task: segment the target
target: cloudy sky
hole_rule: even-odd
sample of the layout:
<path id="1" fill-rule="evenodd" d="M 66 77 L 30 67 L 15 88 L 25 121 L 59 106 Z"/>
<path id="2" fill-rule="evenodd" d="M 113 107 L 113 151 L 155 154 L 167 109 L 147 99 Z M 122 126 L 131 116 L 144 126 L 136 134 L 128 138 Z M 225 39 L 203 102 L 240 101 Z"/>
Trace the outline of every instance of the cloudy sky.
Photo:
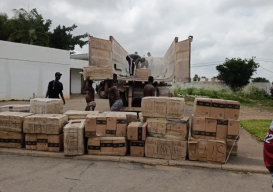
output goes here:
<path id="1" fill-rule="evenodd" d="M 218 75 L 215 67 L 217 63 L 222 63 L 225 59 L 234 57 L 249 58 L 255 56 L 260 64 L 263 68 L 259 68 L 255 76 L 265 77 L 272 81 L 273 69 L 273 0 L 208 0 L 204 1 L 200 0 L 124 0 L 13 0 L 0 0 L 1 12 L 6 12 L 11 18 L 12 14 L 12 9 L 17 9 L 21 8 L 28 9 L 37 8 L 38 12 L 43 15 L 45 19 L 53 20 L 52 29 L 59 25 L 71 26 L 74 22 L 79 27 L 74 31 L 74 35 L 82 34 L 86 32 L 95 37 L 106 39 L 111 35 L 130 53 L 138 51 L 140 55 L 144 55 L 149 51 L 155 56 L 162 57 L 176 36 L 181 40 L 187 39 L 189 35 L 193 36 L 191 60 L 192 67 L 191 72 L 192 77 L 196 74 L 201 76 L 212 77 Z M 88 50 L 86 45 L 83 49 L 77 48 L 76 53 L 86 53 Z"/>

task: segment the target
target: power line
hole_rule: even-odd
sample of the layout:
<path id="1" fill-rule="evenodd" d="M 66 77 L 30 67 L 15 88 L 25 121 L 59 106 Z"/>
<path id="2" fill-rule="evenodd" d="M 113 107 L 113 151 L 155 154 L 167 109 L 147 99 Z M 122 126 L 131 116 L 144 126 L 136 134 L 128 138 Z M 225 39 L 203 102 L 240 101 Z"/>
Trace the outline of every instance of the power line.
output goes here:
<path id="1" fill-rule="evenodd" d="M 269 60 L 273 61 L 273 59 L 269 59 L 261 58 L 257 58 L 255 59 L 262 60 Z"/>
<path id="2" fill-rule="evenodd" d="M 202 67 L 209 66 L 218 65 L 222 63 L 217 63 L 215 64 L 210 64 L 206 65 L 192 66 L 193 67 Z"/>
<path id="3" fill-rule="evenodd" d="M 273 71 L 271 71 L 261 66 L 260 67 L 269 72 L 273 73 Z"/>
<path id="4" fill-rule="evenodd" d="M 193 65 L 206 64 L 218 63 L 223 62 L 225 61 L 214 61 L 216 62 L 212 62 L 200 63 L 195 63 L 190 65 Z"/>

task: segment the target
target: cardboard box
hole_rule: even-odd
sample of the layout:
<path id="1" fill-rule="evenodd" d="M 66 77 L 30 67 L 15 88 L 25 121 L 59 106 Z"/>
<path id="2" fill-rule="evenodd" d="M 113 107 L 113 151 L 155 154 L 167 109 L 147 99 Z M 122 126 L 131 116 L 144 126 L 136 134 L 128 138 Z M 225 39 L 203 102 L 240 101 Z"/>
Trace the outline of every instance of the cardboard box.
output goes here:
<path id="1" fill-rule="evenodd" d="M 197 148 L 198 144 L 198 140 L 196 139 L 191 138 L 188 142 L 188 154 L 189 160 L 195 161 L 198 160 L 198 146 Z"/>
<path id="2" fill-rule="evenodd" d="M 96 135 L 96 126 L 97 116 L 91 115 L 87 115 L 85 127 L 85 137 L 95 137 Z"/>
<path id="3" fill-rule="evenodd" d="M 113 153 L 113 140 L 103 140 L 99 141 L 102 143 L 100 143 L 101 149 L 101 153 L 102 155 L 106 155 L 110 153 Z"/>
<path id="4" fill-rule="evenodd" d="M 194 105 L 194 115 L 197 117 L 210 117 L 211 107 L 211 99 L 205 98 L 195 98 Z"/>
<path id="5" fill-rule="evenodd" d="M 187 148 L 187 142 L 185 141 L 179 141 L 173 140 L 172 143 L 172 152 L 171 159 L 173 160 L 177 160 L 181 161 L 182 160 L 186 160 Z"/>
<path id="6" fill-rule="evenodd" d="M 149 133 L 153 133 L 166 134 L 167 126 L 167 120 L 164 118 L 147 118 L 147 132 Z"/>
<path id="7" fill-rule="evenodd" d="M 125 156 L 127 152 L 127 147 L 126 138 L 124 137 L 116 137 L 112 138 L 113 140 L 113 154 L 116 155 Z"/>
<path id="8" fill-rule="evenodd" d="M 160 139 L 152 137 L 147 137 L 145 143 L 145 156 L 148 157 L 154 158 L 158 158 L 158 140 Z"/>
<path id="9" fill-rule="evenodd" d="M 48 136 L 45 134 L 37 134 L 37 148 L 35 149 L 42 151 L 48 151 Z"/>
<path id="10" fill-rule="evenodd" d="M 26 149 L 32 150 L 36 150 L 37 148 L 37 138 L 36 134 L 27 134 L 26 133 L 25 138 Z"/>
<path id="11" fill-rule="evenodd" d="M 236 137 L 238 141 L 239 138 L 240 124 L 239 120 L 229 120 L 228 122 L 228 126 L 227 141 L 236 141 Z"/>
<path id="12" fill-rule="evenodd" d="M 83 68 L 83 73 L 84 79 L 85 81 L 88 76 L 91 80 L 99 80 L 112 79 L 113 77 L 113 70 L 112 66 L 108 66 L 108 65 L 106 66 L 88 66 Z"/>
<path id="13" fill-rule="evenodd" d="M 197 139 L 205 139 L 206 137 L 206 118 L 204 117 L 200 117 L 194 116 L 192 119 L 192 134 L 193 134 L 192 136 Z"/>
<path id="14" fill-rule="evenodd" d="M 14 105 L 8 105 L 0 106 L 0 112 L 20 112 L 29 113 L 30 111 L 30 105 L 25 104 L 25 105 L 16 104 Z"/>
<path id="15" fill-rule="evenodd" d="M 106 129 L 107 123 L 106 114 L 100 114 L 96 116 L 96 136 L 101 137 L 105 137 L 106 135 Z"/>
<path id="16" fill-rule="evenodd" d="M 143 99 L 142 97 L 141 106 L 142 116 L 145 117 L 154 117 L 153 114 L 154 111 L 155 97 L 144 97 Z"/>
<path id="17" fill-rule="evenodd" d="M 203 161 L 206 162 L 207 160 L 207 140 L 205 139 L 199 139 L 198 142 L 198 149 L 197 153 L 198 155 L 198 159 L 199 161 Z"/>
<path id="18" fill-rule="evenodd" d="M 127 127 L 128 121 L 127 116 L 123 113 L 116 113 L 116 136 L 119 137 L 123 137 L 127 136 Z"/>
<path id="19" fill-rule="evenodd" d="M 158 158 L 166 159 L 170 160 L 172 157 L 172 140 L 163 139 L 159 139 L 158 142 Z"/>
<path id="20" fill-rule="evenodd" d="M 106 126 L 106 137 L 112 137 L 116 136 L 117 122 L 117 118 L 115 113 L 108 113 L 106 116 L 107 121 Z"/>
<path id="21" fill-rule="evenodd" d="M 218 119 L 217 122 L 217 127 L 216 136 L 216 140 L 219 140 L 226 141 L 227 137 L 228 121 L 229 120 L 224 120 Z"/>
<path id="22" fill-rule="evenodd" d="M 146 133 L 147 123 L 137 122 L 133 122 L 129 124 L 127 128 L 127 136 L 128 140 L 141 141 L 145 141 L 146 137 Z"/>
<path id="23" fill-rule="evenodd" d="M 9 137 L 9 147 L 14 148 L 20 148 L 24 147 L 25 143 L 25 137 L 23 133 L 12 132 L 8 133 L 10 134 Z"/>
<path id="24" fill-rule="evenodd" d="M 141 78 L 143 78 L 148 79 L 149 77 L 150 75 L 151 77 L 151 69 L 145 68 L 137 68 L 136 71 L 136 77 Z"/>
<path id="25" fill-rule="evenodd" d="M 4 131 L 0 131 L 0 147 L 9 147 L 9 140 L 10 132 Z"/>
<path id="26" fill-rule="evenodd" d="M 225 119 L 232 119 L 237 120 L 239 119 L 240 109 L 240 102 L 236 101 L 226 100 L 225 111 Z"/>
<path id="27" fill-rule="evenodd" d="M 212 118 L 220 119 L 224 119 L 225 117 L 225 111 L 226 101 L 224 100 L 216 99 L 212 99 L 210 116 Z"/>
<path id="28" fill-rule="evenodd" d="M 226 158 L 226 145 L 224 141 L 212 140 L 208 140 L 207 147 L 207 161 L 218 162 L 220 163 L 224 163 Z"/>
<path id="29" fill-rule="evenodd" d="M 181 140 L 183 141 L 188 140 L 189 128 L 189 117 L 184 117 L 181 119 L 168 119 L 167 126 L 167 131 L 166 138 L 169 139 L 174 139 Z"/>
<path id="30" fill-rule="evenodd" d="M 130 146 L 130 154 L 131 156 L 140 157 L 144 157 L 145 142 L 143 141 L 131 141 Z"/>
<path id="31" fill-rule="evenodd" d="M 167 103 L 167 118 L 178 118 L 178 119 L 183 117 L 184 113 L 184 104 L 185 106 L 184 98 L 170 97 L 169 96 Z"/>
<path id="32" fill-rule="evenodd" d="M 68 120 L 67 116 L 66 115 L 58 114 L 37 114 L 29 116 L 28 116 L 24 118 L 24 120 L 23 129 L 24 133 L 28 133 L 47 134 L 59 134 L 63 132 L 63 127 L 67 124 Z"/>
<path id="33" fill-rule="evenodd" d="M 23 130 L 23 125 L 24 117 L 30 116 L 31 114 L 32 113 L 14 112 L 1 112 L 0 115 L 0 131 L 20 132 L 24 131 Z"/>
<path id="34" fill-rule="evenodd" d="M 100 142 L 100 138 L 98 137 L 94 137 L 96 138 L 88 138 L 88 146 L 87 144 L 88 155 L 99 155 L 101 151 Z"/>
<path id="35" fill-rule="evenodd" d="M 207 117 L 205 121 L 206 123 L 206 136 L 205 138 L 209 140 L 217 139 L 216 138 L 217 123 L 217 119 L 208 118 Z"/>
<path id="36" fill-rule="evenodd" d="M 63 150 L 63 134 L 58 134 L 60 135 L 48 135 L 48 151 L 55 152 L 61 152 L 59 151 Z"/>
<path id="37" fill-rule="evenodd" d="M 99 114 L 99 111 L 83 111 L 73 110 L 69 110 L 67 111 L 63 114 L 68 116 L 68 120 L 86 119 L 88 115 L 91 116 L 91 115 L 95 115 Z"/>
<path id="38" fill-rule="evenodd" d="M 36 114 L 63 114 L 63 101 L 59 99 L 40 98 L 35 98 L 30 100 L 30 112 Z"/>
<path id="39" fill-rule="evenodd" d="M 66 126 L 64 128 L 64 154 L 67 155 L 82 155 L 86 152 L 85 151 L 84 132 L 85 120 L 70 120 Z"/>

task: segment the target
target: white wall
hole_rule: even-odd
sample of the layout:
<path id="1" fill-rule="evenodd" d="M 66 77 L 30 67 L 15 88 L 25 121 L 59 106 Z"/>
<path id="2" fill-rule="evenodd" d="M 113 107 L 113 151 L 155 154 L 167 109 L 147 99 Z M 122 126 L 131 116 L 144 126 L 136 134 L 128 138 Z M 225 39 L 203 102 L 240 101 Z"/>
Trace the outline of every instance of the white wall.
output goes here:
<path id="1" fill-rule="evenodd" d="M 69 51 L 42 47 L 17 43 L 13 43 L 4 41 L 0 41 L 0 100 L 5 100 L 16 99 L 20 100 L 33 98 L 33 94 L 36 97 L 45 97 L 47 89 L 48 83 L 55 78 L 55 72 L 60 72 L 63 74 L 61 80 L 60 80 L 63 84 L 64 88 L 63 92 L 66 99 L 70 98 L 69 90 L 70 86 L 70 55 Z"/>
<path id="2" fill-rule="evenodd" d="M 71 94 L 80 94 L 81 92 L 81 74 L 79 72 L 83 71 L 81 69 L 77 69 L 71 68 Z"/>
<path id="3" fill-rule="evenodd" d="M 81 69 L 83 69 L 83 67 L 89 66 L 89 62 L 85 60 L 70 59 L 70 68 Z"/>

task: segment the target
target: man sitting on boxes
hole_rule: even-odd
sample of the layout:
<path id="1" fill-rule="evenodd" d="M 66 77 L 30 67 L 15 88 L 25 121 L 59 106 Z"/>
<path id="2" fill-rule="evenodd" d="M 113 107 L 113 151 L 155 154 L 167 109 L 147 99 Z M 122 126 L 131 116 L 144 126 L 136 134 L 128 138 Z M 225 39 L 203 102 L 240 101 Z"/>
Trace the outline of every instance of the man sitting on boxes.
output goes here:
<path id="1" fill-rule="evenodd" d="M 139 68 L 138 65 L 139 62 L 142 62 L 142 64 L 145 60 L 145 58 L 141 58 L 139 55 L 135 54 L 131 54 L 126 56 L 126 60 L 128 61 L 129 69 L 130 76 L 134 76 L 134 70 L 135 64 L 137 68 Z"/>
<path id="2" fill-rule="evenodd" d="M 89 77 L 88 76 L 84 82 L 83 87 L 83 88 L 86 92 L 86 98 L 85 96 L 86 100 L 87 106 L 86 105 L 85 111 L 94 111 L 94 110 L 96 106 L 96 102 L 94 101 L 95 99 L 95 92 L 93 86 L 92 87 L 93 81 L 89 79 L 91 78 Z"/>
<path id="3" fill-rule="evenodd" d="M 64 106 L 65 104 L 65 98 L 64 100 L 62 89 L 63 91 L 63 86 L 61 82 L 59 81 L 62 75 L 60 72 L 56 72 L 55 75 L 55 80 L 50 81 L 48 85 L 48 89 L 46 93 L 46 98 L 49 97 L 47 98 L 59 99 L 59 95 L 60 95 L 63 101 Z"/>
<path id="4" fill-rule="evenodd" d="M 108 96 L 111 101 L 113 101 L 113 105 L 111 106 L 110 111 L 120 111 L 120 110 L 123 106 L 123 101 L 122 101 L 118 90 L 116 86 L 114 86 L 113 80 L 109 80 L 109 79 L 105 81 L 105 85 L 104 89 L 106 94 L 108 93 Z"/>
<path id="5" fill-rule="evenodd" d="M 143 97 L 155 96 L 155 87 L 153 85 L 154 80 L 153 76 L 149 76 L 148 80 L 148 84 L 146 85 L 145 86 L 143 92 Z"/>

